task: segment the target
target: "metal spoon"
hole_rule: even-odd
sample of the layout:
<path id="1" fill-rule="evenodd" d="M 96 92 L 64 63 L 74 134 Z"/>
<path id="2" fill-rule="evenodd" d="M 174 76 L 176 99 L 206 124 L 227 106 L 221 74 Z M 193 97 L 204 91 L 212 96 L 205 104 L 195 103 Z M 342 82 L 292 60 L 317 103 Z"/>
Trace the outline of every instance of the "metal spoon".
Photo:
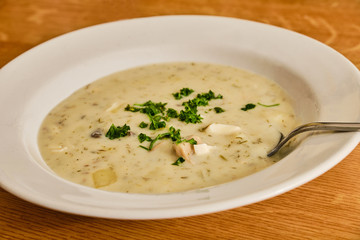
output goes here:
<path id="1" fill-rule="evenodd" d="M 287 135 L 286 137 L 281 133 L 280 139 L 278 143 L 267 155 L 269 157 L 273 156 L 276 153 L 292 138 L 300 133 L 302 133 L 308 131 L 313 131 L 324 130 L 328 131 L 349 132 L 356 131 L 360 130 L 360 123 L 354 122 L 311 122 L 313 123 L 308 123 L 300 126 L 298 127 Z"/>

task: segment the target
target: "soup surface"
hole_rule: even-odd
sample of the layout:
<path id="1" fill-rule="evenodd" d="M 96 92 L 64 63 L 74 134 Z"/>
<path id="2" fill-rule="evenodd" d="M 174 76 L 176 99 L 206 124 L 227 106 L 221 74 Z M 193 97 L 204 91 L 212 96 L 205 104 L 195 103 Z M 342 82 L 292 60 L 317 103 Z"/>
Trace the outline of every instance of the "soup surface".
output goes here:
<path id="1" fill-rule="evenodd" d="M 201 188 L 219 184 L 243 177 L 263 169 L 279 160 L 278 156 L 267 158 L 267 153 L 279 140 L 280 132 L 286 134 L 299 123 L 295 116 L 289 97 L 276 83 L 258 75 L 232 67 L 219 65 L 200 63 L 167 63 L 139 67 L 116 73 L 96 81 L 78 90 L 54 108 L 44 120 L 39 133 L 39 148 L 44 160 L 53 171 L 60 176 L 73 182 L 103 190 L 136 193 L 161 193 L 182 191 Z"/>

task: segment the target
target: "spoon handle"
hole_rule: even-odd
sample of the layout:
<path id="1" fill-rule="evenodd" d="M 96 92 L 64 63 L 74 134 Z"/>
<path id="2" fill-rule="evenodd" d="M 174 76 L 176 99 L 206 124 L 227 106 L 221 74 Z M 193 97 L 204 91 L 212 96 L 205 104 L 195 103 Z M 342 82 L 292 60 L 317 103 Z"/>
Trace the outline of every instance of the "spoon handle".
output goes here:
<path id="1" fill-rule="evenodd" d="M 317 130 L 321 130 L 340 131 L 346 131 L 344 132 L 350 131 L 348 132 L 360 130 L 360 123 L 356 122 L 315 122 L 311 123 L 305 124 L 301 126 L 294 130 L 295 131 L 297 130 L 302 132 L 304 131 Z"/>
<path id="2" fill-rule="evenodd" d="M 276 146 L 267 154 L 268 158 L 272 156 L 293 137 L 301 133 L 308 131 L 314 131 L 323 130 L 330 131 L 349 132 L 356 131 L 360 130 L 360 123 L 356 122 L 311 122 L 313 123 L 308 123 L 300 126 L 296 128 L 296 129 L 289 133 L 289 135 L 285 137 L 281 134 L 280 140 Z"/>

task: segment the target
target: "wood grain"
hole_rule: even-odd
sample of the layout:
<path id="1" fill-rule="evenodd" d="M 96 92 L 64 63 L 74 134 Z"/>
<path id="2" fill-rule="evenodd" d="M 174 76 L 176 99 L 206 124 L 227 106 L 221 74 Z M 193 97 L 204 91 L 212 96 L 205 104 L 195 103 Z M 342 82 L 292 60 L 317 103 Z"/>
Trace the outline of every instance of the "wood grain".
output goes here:
<path id="1" fill-rule="evenodd" d="M 338 165 L 318 178 L 292 191 L 271 199 L 247 206 L 213 214 L 185 218 L 161 220 L 135 221 L 112 220 L 77 216 L 46 209 L 24 201 L 0 189 L 0 239 L 360 239 L 360 145 Z M 241 18 L 275 25 L 307 35 L 332 47 L 344 55 L 360 69 L 360 1 L 356 0 L 333 1 L 329 0 L 290 0 L 251 0 L 198 0 L 194 1 L 186 0 L 93 0 L 0 0 L 0 68 L 25 51 L 49 39 L 71 31 L 96 24 L 123 19 L 162 15 L 185 14 L 215 15 Z"/>

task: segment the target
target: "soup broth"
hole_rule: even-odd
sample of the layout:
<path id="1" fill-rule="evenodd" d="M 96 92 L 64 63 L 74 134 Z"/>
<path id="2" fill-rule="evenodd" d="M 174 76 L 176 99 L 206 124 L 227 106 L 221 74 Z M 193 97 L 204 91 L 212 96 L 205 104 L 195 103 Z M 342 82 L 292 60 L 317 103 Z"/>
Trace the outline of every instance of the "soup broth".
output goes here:
<path id="1" fill-rule="evenodd" d="M 76 183 L 104 190 L 134 193 L 159 193 L 176 192 L 207 187 L 238 179 L 268 167 L 279 160 L 279 156 L 267 157 L 267 152 L 278 142 L 281 132 L 286 134 L 300 122 L 296 118 L 290 99 L 281 87 L 274 82 L 259 75 L 229 66 L 201 63 L 167 63 L 139 67 L 112 74 L 96 81 L 78 90 L 55 107 L 43 121 L 38 138 L 40 151 L 46 163 L 59 176 Z"/>

